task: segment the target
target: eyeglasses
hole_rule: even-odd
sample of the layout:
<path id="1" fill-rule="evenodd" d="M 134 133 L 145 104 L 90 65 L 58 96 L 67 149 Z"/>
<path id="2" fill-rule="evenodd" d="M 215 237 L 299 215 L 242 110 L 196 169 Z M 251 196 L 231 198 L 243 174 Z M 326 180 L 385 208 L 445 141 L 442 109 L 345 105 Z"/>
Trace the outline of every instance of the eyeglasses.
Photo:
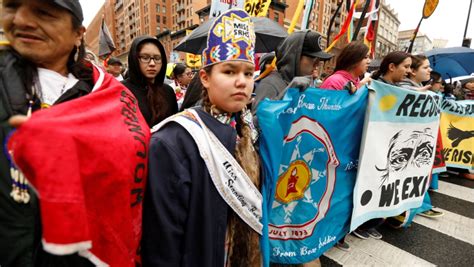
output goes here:
<path id="1" fill-rule="evenodd" d="M 143 63 L 150 63 L 153 58 L 154 63 L 156 64 L 160 64 L 162 63 L 162 59 L 161 56 L 155 56 L 141 55 L 142 56 L 138 56 L 139 60 Z"/>
<path id="2" fill-rule="evenodd" d="M 189 77 L 193 77 L 194 73 L 193 72 L 189 72 L 188 73 L 184 73 L 182 74 Z"/>

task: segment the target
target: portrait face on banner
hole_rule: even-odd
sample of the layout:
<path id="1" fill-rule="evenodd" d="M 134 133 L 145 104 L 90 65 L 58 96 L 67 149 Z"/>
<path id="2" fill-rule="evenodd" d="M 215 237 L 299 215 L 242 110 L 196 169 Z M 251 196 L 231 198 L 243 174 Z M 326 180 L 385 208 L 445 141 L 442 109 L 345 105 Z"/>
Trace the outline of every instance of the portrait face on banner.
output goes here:
<path id="1" fill-rule="evenodd" d="M 426 128 L 422 131 L 416 130 L 412 131 L 406 130 L 401 130 L 398 132 L 390 139 L 387 154 L 386 164 L 384 168 L 375 167 L 381 174 L 381 185 L 392 182 L 399 177 L 407 176 L 403 173 L 408 173 L 411 175 L 418 172 L 417 170 L 431 167 L 434 150 L 433 144 L 434 144 L 435 137 L 431 128 Z"/>

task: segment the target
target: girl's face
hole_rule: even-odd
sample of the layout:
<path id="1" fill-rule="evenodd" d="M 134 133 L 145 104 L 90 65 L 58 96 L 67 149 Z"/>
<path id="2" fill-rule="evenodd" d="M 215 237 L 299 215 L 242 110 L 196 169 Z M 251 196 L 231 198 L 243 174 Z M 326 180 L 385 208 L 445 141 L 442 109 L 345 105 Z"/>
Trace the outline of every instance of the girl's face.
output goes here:
<path id="1" fill-rule="evenodd" d="M 159 74 L 162 66 L 162 59 L 161 61 L 162 56 L 158 48 L 155 44 L 151 43 L 145 43 L 141 48 L 138 54 L 140 70 L 142 74 L 146 77 L 149 82 L 154 82 L 155 77 Z"/>
<path id="2" fill-rule="evenodd" d="M 210 73 L 206 73 L 204 69 L 200 70 L 199 74 L 203 85 L 206 89 L 208 93 L 210 101 L 213 104 L 220 110 L 225 112 L 234 113 L 240 111 L 249 103 L 254 85 L 253 74 L 255 69 L 254 65 L 248 62 L 238 61 L 228 61 L 219 63 L 213 66 Z"/>
<path id="3" fill-rule="evenodd" d="M 384 77 L 389 80 L 395 83 L 397 82 L 401 82 L 407 76 L 410 71 L 410 68 L 412 61 L 410 57 L 407 57 L 404 61 L 397 65 L 393 64 L 395 63 L 390 63 L 388 72 Z"/>
<path id="4" fill-rule="evenodd" d="M 418 83 L 424 82 L 429 80 L 430 78 L 430 74 L 432 70 L 430 67 L 430 63 L 428 59 L 427 59 L 423 61 L 423 62 L 416 70 L 412 69 L 411 70 L 411 76 L 412 80 Z"/>
<path id="5" fill-rule="evenodd" d="M 366 57 L 360 61 L 360 62 L 355 65 L 354 69 L 354 73 L 356 76 L 360 76 L 367 72 L 370 62 L 371 62 L 370 57 L 370 53 L 371 52 L 367 53 Z"/>

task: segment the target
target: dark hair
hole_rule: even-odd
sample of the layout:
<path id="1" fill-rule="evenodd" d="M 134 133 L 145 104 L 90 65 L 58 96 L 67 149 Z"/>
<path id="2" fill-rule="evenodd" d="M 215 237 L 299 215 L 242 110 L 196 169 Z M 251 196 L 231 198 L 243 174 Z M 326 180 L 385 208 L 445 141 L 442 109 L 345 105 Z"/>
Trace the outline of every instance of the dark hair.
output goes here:
<path id="1" fill-rule="evenodd" d="M 424 61 L 428 59 L 425 55 L 420 54 L 418 55 L 411 55 L 412 62 L 410 67 L 412 68 L 410 69 L 416 70 L 422 65 Z"/>
<path id="2" fill-rule="evenodd" d="M 368 52 L 369 52 L 369 48 L 365 44 L 361 42 L 352 42 L 345 46 L 336 60 L 336 65 L 334 71 L 343 70 L 349 70 L 355 66 L 366 57 Z"/>
<path id="3" fill-rule="evenodd" d="M 389 69 L 389 65 L 393 63 L 393 64 L 397 66 L 401 64 L 406 58 L 410 57 L 410 54 L 402 51 L 395 51 L 387 54 L 383 59 L 381 63 L 379 68 L 372 76 L 373 79 L 377 79 L 381 76 L 386 74 L 387 73 Z"/>
<path id="4" fill-rule="evenodd" d="M 201 82 L 200 77 L 199 75 L 194 75 L 187 88 L 182 105 L 181 106 L 181 111 L 185 109 L 190 108 L 196 105 L 196 103 L 200 101 L 202 97 L 203 86 Z"/>
<path id="5" fill-rule="evenodd" d="M 176 80 L 176 78 L 184 73 L 188 67 L 185 64 L 181 63 L 177 63 L 173 69 L 172 77 L 173 76 Z"/>
<path id="6" fill-rule="evenodd" d="M 444 95 L 453 94 L 455 87 L 452 83 L 448 83 L 450 84 L 445 84 L 444 89 Z"/>
<path id="7" fill-rule="evenodd" d="M 443 81 L 441 74 L 435 71 L 432 71 L 430 74 L 430 75 L 434 82 L 439 81 L 441 78 L 441 83 L 444 83 L 444 79 Z"/>
<path id="8" fill-rule="evenodd" d="M 71 52 L 68 59 L 67 64 L 68 71 L 74 75 L 78 79 L 87 82 L 92 88 L 94 84 L 92 75 L 93 71 L 91 63 L 85 59 L 86 51 L 84 38 L 82 38 L 79 46 L 74 48 Z M 78 30 L 83 27 L 82 22 L 75 16 L 71 13 L 68 13 L 71 15 L 72 23 L 73 30 Z"/>

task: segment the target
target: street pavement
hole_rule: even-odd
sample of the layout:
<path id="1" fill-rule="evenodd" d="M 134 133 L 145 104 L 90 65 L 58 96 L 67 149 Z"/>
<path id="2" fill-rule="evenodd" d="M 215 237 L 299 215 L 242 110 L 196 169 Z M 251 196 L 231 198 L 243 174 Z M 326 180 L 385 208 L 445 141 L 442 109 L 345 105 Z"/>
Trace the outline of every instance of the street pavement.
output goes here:
<path id="1" fill-rule="evenodd" d="M 320 259 L 322 267 L 333 266 L 452 266 L 470 267 L 474 266 L 474 180 L 463 179 L 453 174 L 448 177 L 440 177 L 439 190 L 430 192 L 431 200 L 436 209 L 445 212 L 443 217 L 431 219 L 420 216 L 416 216 L 412 225 L 405 229 L 394 229 L 382 224 L 379 230 L 384 237 L 380 240 L 371 239 L 363 240 L 349 234 L 345 240 L 351 245 L 351 250 L 346 252 L 334 247 L 325 253 Z"/>

